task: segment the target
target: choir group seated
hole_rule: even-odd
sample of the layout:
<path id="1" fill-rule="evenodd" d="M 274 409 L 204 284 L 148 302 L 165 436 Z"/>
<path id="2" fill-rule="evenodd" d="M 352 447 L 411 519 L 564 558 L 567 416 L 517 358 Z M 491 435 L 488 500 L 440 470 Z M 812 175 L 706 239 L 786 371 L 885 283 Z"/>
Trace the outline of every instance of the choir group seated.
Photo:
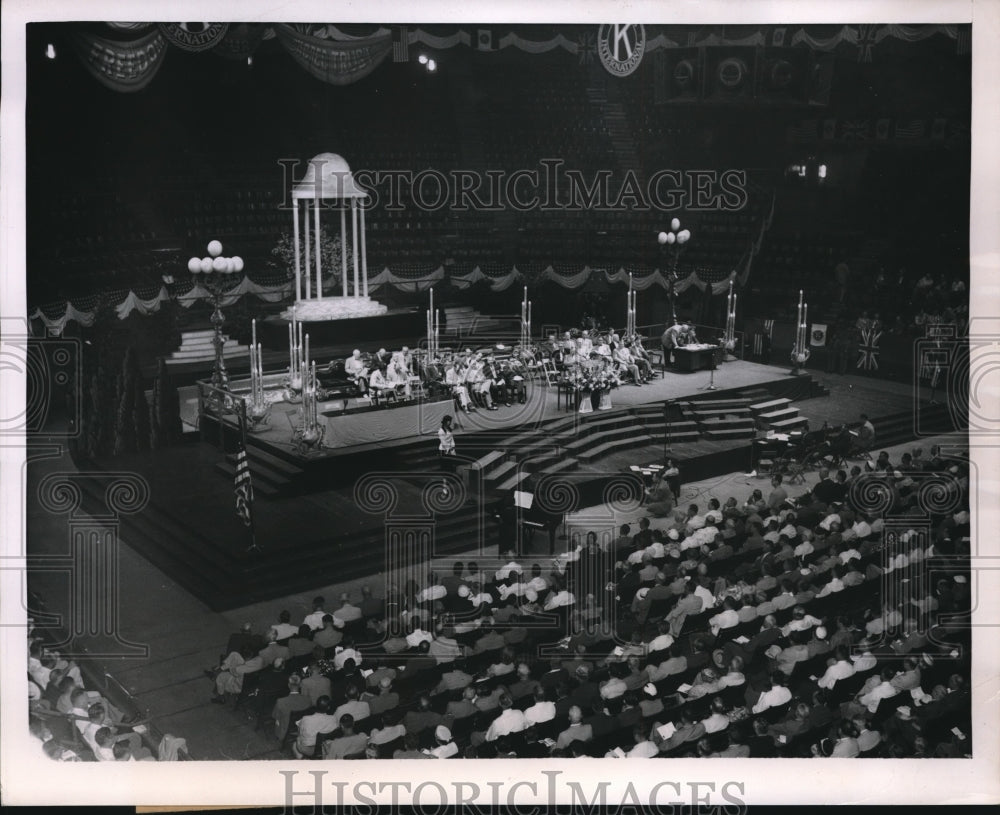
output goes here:
<path id="1" fill-rule="evenodd" d="M 249 623 L 225 643 L 220 662 L 209 671 L 216 701 L 250 717 L 289 756 L 303 759 L 513 757 L 954 757 L 970 755 L 969 632 L 960 619 L 970 609 L 968 464 L 935 451 L 929 460 L 914 456 L 832 482 L 828 475 L 793 497 L 777 482 L 768 496 L 757 493 L 745 502 L 707 496 L 684 509 L 648 515 L 611 533 L 572 533 L 566 551 L 550 561 L 509 554 L 493 563 L 447 562 L 378 593 L 365 586 L 329 609 L 321 596 L 300 620 L 285 612 L 258 635 Z M 851 488 L 859 478 L 877 479 L 893 517 L 907 519 L 890 537 L 883 520 L 855 502 L 868 491 Z M 941 488 L 928 507 L 922 487 L 932 475 Z"/>

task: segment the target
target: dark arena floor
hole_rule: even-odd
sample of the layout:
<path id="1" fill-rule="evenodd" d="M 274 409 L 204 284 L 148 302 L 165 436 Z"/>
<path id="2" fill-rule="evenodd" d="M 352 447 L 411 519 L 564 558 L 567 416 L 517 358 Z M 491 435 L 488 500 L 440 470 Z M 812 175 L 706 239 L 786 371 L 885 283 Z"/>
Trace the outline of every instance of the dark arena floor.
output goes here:
<path id="1" fill-rule="evenodd" d="M 614 763 L 619 758 L 670 758 L 751 790 L 797 777 L 801 801 L 967 802 L 995 793 L 997 663 L 989 619 L 997 598 L 990 463 L 996 341 L 982 272 L 1000 253 L 981 233 L 996 213 L 973 198 L 992 173 L 971 130 L 1000 91 L 972 89 L 974 63 L 992 50 L 968 0 L 927 19 L 780 21 L 785 5 L 750 2 L 724 26 L 636 6 L 649 22 L 400 23 L 380 2 L 364 9 L 374 22 L 282 23 L 252 0 L 243 23 L 103 22 L 118 14 L 98 1 L 88 23 L 15 0 L 4 4 L 4 301 L 25 309 L 2 328 L 3 456 L 4 652 L 2 778 L 5 800 L 50 803 L 69 795 L 62 763 L 93 787 L 74 802 L 118 803 L 146 782 L 98 783 L 85 764 L 117 762 L 128 776 L 164 778 L 209 763 L 220 790 L 177 782 L 158 803 L 224 804 L 222 788 L 244 781 L 242 803 L 275 803 L 286 768 L 344 779 L 395 777 L 417 759 L 475 759 L 475 764 L 423 765 L 425 778 L 529 779 L 534 767 L 583 768 L 585 783 L 643 784 L 674 775 Z M 399 760 L 399 765 L 308 764 L 314 760 Z M 853 764 L 781 762 L 808 758 L 884 759 Z M 22 790 L 56 767 L 48 790 Z M 8 76 L 24 63 L 24 88 Z"/>

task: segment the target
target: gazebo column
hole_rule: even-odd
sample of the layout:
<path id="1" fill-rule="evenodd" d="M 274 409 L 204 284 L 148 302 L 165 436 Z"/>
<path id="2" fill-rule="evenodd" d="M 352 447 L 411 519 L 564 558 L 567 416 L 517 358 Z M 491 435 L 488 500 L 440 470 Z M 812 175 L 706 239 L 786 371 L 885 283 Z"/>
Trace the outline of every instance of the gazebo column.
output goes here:
<path id="1" fill-rule="evenodd" d="M 351 201 L 352 225 L 352 251 L 353 263 L 354 285 L 354 298 L 360 297 L 359 277 L 358 229 L 358 216 L 357 199 L 352 196 Z"/>
<path id="2" fill-rule="evenodd" d="M 342 199 L 340 209 L 341 229 L 340 234 L 341 238 L 342 256 L 342 282 L 343 296 L 347 297 L 348 291 L 347 268 L 346 241 L 346 212 L 343 200 Z"/>
<path id="3" fill-rule="evenodd" d="M 304 276 L 305 282 L 305 300 L 311 299 L 311 251 L 310 234 L 309 211 L 309 199 L 303 199 L 304 209 L 304 250 L 305 272 Z"/>
<path id="4" fill-rule="evenodd" d="M 363 284 L 363 296 L 367 298 L 369 296 L 368 289 L 368 279 L 366 249 L 365 222 L 365 209 L 362 203 L 360 207 L 360 217 L 361 249 L 361 257 Z"/>
<path id="5" fill-rule="evenodd" d="M 320 199 L 317 198 L 314 204 L 315 248 L 316 270 L 316 299 L 322 298 L 321 259 L 321 241 L 320 218 Z"/>
<path id="6" fill-rule="evenodd" d="M 294 255 L 295 291 L 295 297 L 296 301 L 302 300 L 301 283 L 300 252 L 299 217 L 299 212 L 298 199 L 293 197 L 293 233 Z"/>

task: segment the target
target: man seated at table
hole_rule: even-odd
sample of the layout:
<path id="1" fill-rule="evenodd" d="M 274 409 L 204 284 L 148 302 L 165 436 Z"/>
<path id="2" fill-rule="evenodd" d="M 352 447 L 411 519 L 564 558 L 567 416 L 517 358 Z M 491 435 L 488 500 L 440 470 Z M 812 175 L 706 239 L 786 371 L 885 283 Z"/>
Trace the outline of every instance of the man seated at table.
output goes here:
<path id="1" fill-rule="evenodd" d="M 389 393 L 395 393 L 397 387 L 388 380 L 384 368 L 377 367 L 370 373 L 369 384 L 370 391 L 376 403 L 385 395 Z"/>
<path id="2" fill-rule="evenodd" d="M 387 382 L 399 391 L 401 390 L 407 399 L 411 397 L 410 374 L 402 352 L 396 352 L 393 356 L 387 372 Z"/>
<path id="3" fill-rule="evenodd" d="M 354 349 L 351 356 L 345 360 L 344 366 L 346 375 L 357 386 L 359 394 L 364 394 L 368 389 L 367 380 L 369 371 L 361 357 L 361 353 L 359 349 Z"/>
<path id="4" fill-rule="evenodd" d="M 682 330 L 678 344 L 682 346 L 697 344 L 698 340 L 694 328 L 690 322 L 686 321 L 682 324 Z"/>

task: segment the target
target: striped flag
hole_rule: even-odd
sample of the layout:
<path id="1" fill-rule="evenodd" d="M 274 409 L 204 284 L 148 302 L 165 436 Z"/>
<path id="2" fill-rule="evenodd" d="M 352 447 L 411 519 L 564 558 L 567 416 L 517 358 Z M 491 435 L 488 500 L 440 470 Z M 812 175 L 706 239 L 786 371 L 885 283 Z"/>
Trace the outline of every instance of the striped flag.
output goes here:
<path id="1" fill-rule="evenodd" d="M 764 321 L 764 327 L 768 340 L 773 339 L 773 335 L 774 319 L 768 319 Z"/>
<path id="2" fill-rule="evenodd" d="M 245 426 L 244 420 L 241 414 L 240 419 L 240 426 L 241 436 L 237 453 L 236 468 L 234 479 L 236 512 L 246 526 L 252 528 L 253 524 L 252 512 L 253 494 L 251 475 L 244 442 Z"/>
<path id="3" fill-rule="evenodd" d="M 880 351 L 878 345 L 882 332 L 869 329 L 861 331 L 861 342 L 859 346 L 859 356 L 857 364 L 857 368 L 864 370 L 878 370 L 878 358 Z"/>
<path id="4" fill-rule="evenodd" d="M 404 25 L 397 26 L 398 38 L 393 43 L 393 62 L 409 62 L 409 37 L 408 26 Z"/>
<path id="5" fill-rule="evenodd" d="M 897 122 L 895 128 L 895 137 L 898 139 L 918 139 L 923 138 L 925 131 L 925 124 L 923 120 L 917 119 L 906 122 Z"/>

